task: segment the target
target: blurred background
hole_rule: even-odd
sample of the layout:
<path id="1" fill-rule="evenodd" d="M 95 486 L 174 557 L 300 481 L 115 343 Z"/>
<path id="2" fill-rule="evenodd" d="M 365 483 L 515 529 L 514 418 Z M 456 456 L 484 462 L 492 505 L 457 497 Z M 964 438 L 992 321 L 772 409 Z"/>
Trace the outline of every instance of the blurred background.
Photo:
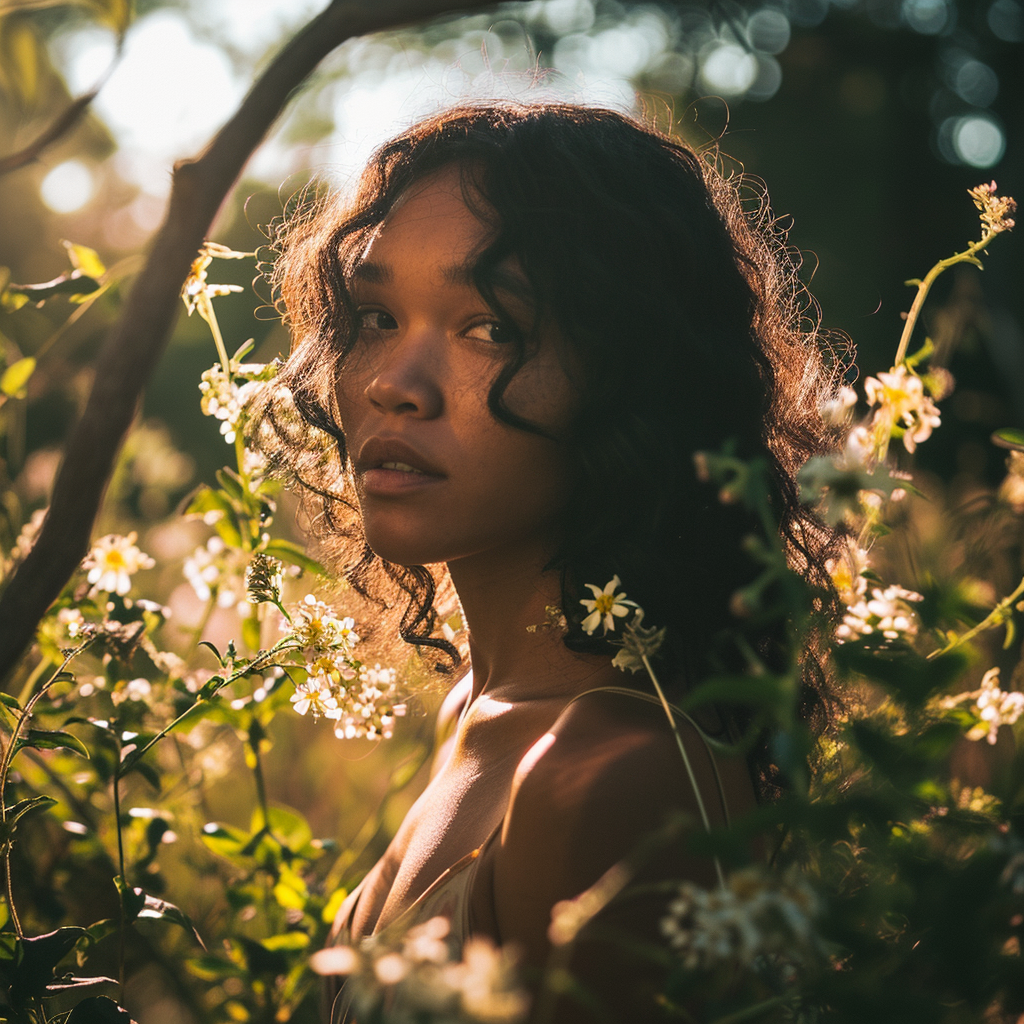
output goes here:
<path id="1" fill-rule="evenodd" d="M 292 195 L 316 176 L 345 187 L 377 144 L 421 116 L 466 98 L 562 99 L 610 106 L 646 117 L 700 147 L 718 144 L 724 166 L 764 180 L 776 215 L 787 225 L 825 329 L 853 340 L 862 377 L 890 367 L 912 292 L 902 283 L 979 236 L 977 214 L 965 190 L 995 178 L 1000 192 L 1024 198 L 1024 7 L 1020 0 L 715 0 L 634 4 L 607 0 L 529 0 L 350 42 L 336 50 L 305 85 L 255 157 L 219 217 L 212 238 L 237 250 L 256 250 Z M 324 5 L 322 0 L 139 0 L 133 10 L 127 0 L 0 0 L 0 162 L 37 138 L 74 99 L 101 85 L 83 120 L 35 159 L 0 175 L 0 264 L 18 284 L 49 281 L 69 269 L 62 238 L 95 249 L 116 282 L 86 308 L 61 299 L 8 311 L 0 323 L 0 371 L 28 355 L 40 360 L 24 391 L 13 387 L 0 410 L 0 468 L 20 522 L 45 505 L 63 442 L 89 391 L 93 358 L 166 206 L 173 161 L 198 153 L 281 43 Z M 233 457 L 214 421 L 201 415 L 197 384 L 216 357 L 207 326 L 197 317 L 180 316 L 112 483 L 97 532 L 139 530 L 139 544 L 159 562 L 137 589 L 172 610 L 167 645 L 199 622 L 204 604 L 181 571 L 212 531 L 171 514 L 186 495 Z M 918 465 L 941 491 L 970 497 L 1001 480 L 1005 453 L 988 442 L 993 429 L 1024 425 L 1024 228 L 995 244 L 984 271 L 961 267 L 941 278 L 923 320 L 958 384 L 942 406 L 944 427 L 918 454 Z M 317 834 L 352 842 L 398 766 L 418 764 L 429 729 L 411 714 L 388 750 L 341 743 L 303 719 L 278 729 L 266 771 L 272 799 L 303 809 Z M 216 302 L 229 352 L 251 336 L 260 362 L 287 350 L 287 338 L 249 261 L 216 261 L 209 278 L 245 288 Z M 247 822 L 253 795 L 230 783 L 242 749 L 228 737 L 208 749 L 209 816 Z M 223 644 L 239 626 L 233 609 L 218 608 L 205 634 Z M 402 816 L 404 797 L 389 810 L 364 852 L 371 859 Z M 285 503 L 275 525 L 288 533 L 294 511 Z"/>

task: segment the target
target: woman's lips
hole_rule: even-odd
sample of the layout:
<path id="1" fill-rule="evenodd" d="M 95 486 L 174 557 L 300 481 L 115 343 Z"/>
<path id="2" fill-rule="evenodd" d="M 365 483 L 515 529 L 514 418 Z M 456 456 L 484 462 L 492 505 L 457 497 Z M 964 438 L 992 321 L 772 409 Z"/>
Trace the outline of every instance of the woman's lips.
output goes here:
<path id="1" fill-rule="evenodd" d="M 444 480 L 445 475 L 414 448 L 398 438 L 371 437 L 361 446 L 355 467 L 365 493 L 374 496 L 399 495 L 434 485 Z"/>
<path id="2" fill-rule="evenodd" d="M 424 473 L 399 463 L 387 463 L 379 467 L 365 470 L 360 474 L 364 492 L 372 496 L 382 496 L 403 494 L 442 482 L 444 477 Z"/>

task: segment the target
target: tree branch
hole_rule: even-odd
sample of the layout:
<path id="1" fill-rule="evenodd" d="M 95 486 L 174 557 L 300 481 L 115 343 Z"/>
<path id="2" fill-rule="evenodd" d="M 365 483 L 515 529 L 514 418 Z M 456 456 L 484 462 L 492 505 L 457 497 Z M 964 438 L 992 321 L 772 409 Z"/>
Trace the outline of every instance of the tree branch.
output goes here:
<path id="1" fill-rule="evenodd" d="M 148 259 L 98 357 L 93 388 L 85 410 L 70 439 L 55 482 L 49 511 L 34 547 L 17 570 L 0 599 L 0 680 L 6 677 L 32 639 L 38 623 L 86 553 L 93 524 L 118 451 L 134 417 L 139 398 L 165 346 L 178 310 L 180 287 L 223 201 L 249 158 L 294 91 L 328 53 L 350 37 L 409 24 L 441 14 L 485 7 L 483 0 L 335 0 L 290 41 L 249 91 L 241 106 L 198 158 L 176 164 L 167 216 L 156 237 Z"/>
<path id="2" fill-rule="evenodd" d="M 77 125 L 98 93 L 98 87 L 80 96 L 67 106 L 35 140 L 20 150 L 0 159 L 0 176 L 17 170 L 33 162 L 50 146 L 61 138 Z"/>

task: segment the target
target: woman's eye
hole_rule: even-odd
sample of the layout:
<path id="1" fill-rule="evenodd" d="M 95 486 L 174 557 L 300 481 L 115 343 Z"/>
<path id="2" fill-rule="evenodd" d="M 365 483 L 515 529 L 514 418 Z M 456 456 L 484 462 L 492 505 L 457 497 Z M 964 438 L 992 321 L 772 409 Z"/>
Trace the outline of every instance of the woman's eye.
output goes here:
<path id="1" fill-rule="evenodd" d="M 358 313 L 358 325 L 360 331 L 387 331 L 397 329 L 398 325 L 394 317 L 381 310 L 363 310 Z"/>
<path id="2" fill-rule="evenodd" d="M 515 331 L 508 324 L 493 320 L 479 323 L 466 330 L 466 337 L 501 345 L 508 344 L 514 340 Z"/>

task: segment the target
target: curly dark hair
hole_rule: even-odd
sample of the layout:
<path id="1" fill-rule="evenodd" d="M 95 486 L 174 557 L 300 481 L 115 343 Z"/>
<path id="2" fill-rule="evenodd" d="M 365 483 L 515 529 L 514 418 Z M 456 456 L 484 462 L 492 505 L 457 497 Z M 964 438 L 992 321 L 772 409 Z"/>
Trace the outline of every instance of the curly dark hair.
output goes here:
<path id="1" fill-rule="evenodd" d="M 345 281 L 372 233 L 411 185 L 443 167 L 460 167 L 467 204 L 494 233 L 473 267 L 474 282 L 486 302 L 515 329 L 495 294 L 497 268 L 514 258 L 529 281 L 538 314 L 553 319 L 582 369 L 582 400 L 571 435 L 562 439 L 578 475 L 564 515 L 563 540 L 549 567 L 560 572 L 569 629 L 564 642 L 575 650 L 602 644 L 580 630 L 579 598 L 586 583 L 604 584 L 615 573 L 646 612 L 646 623 L 669 627 L 664 654 L 676 692 L 731 657 L 715 640 L 734 623 L 729 598 L 755 575 L 741 538 L 760 529 L 743 506 L 719 503 L 714 486 L 697 480 L 693 453 L 731 445 L 738 458 L 764 460 L 769 469 L 771 503 L 794 565 L 816 588 L 824 607 L 833 599 L 825 563 L 836 538 L 800 503 L 794 474 L 808 457 L 834 449 L 838 437 L 818 413 L 843 368 L 819 335 L 815 308 L 798 281 L 796 261 L 756 189 L 748 211 L 740 187 L 683 142 L 610 110 L 569 104 L 506 104 L 452 108 L 417 124 L 377 150 L 350 201 L 322 200 L 313 214 L 284 220 L 272 244 L 279 254 L 271 277 L 295 342 L 278 380 L 289 389 L 302 419 L 337 441 L 330 458 L 305 446 L 304 432 L 272 409 L 267 414 L 288 461 L 319 505 L 317 516 L 323 529 L 358 546 L 345 576 L 365 595 L 379 578 L 407 594 L 401 625 L 403 639 L 458 655 L 436 632 L 435 577 L 428 569 L 383 563 L 364 543 L 354 506 L 337 493 L 348 456 L 333 394 L 359 325 Z M 503 403 L 507 386 L 533 354 L 531 330 L 516 332 L 512 355 L 492 381 L 487 401 L 495 418 L 525 431 L 544 432 L 516 415 Z M 785 625 L 775 621 L 754 638 L 764 652 L 781 641 Z M 822 695 L 808 691 L 807 708 L 823 706 Z"/>

